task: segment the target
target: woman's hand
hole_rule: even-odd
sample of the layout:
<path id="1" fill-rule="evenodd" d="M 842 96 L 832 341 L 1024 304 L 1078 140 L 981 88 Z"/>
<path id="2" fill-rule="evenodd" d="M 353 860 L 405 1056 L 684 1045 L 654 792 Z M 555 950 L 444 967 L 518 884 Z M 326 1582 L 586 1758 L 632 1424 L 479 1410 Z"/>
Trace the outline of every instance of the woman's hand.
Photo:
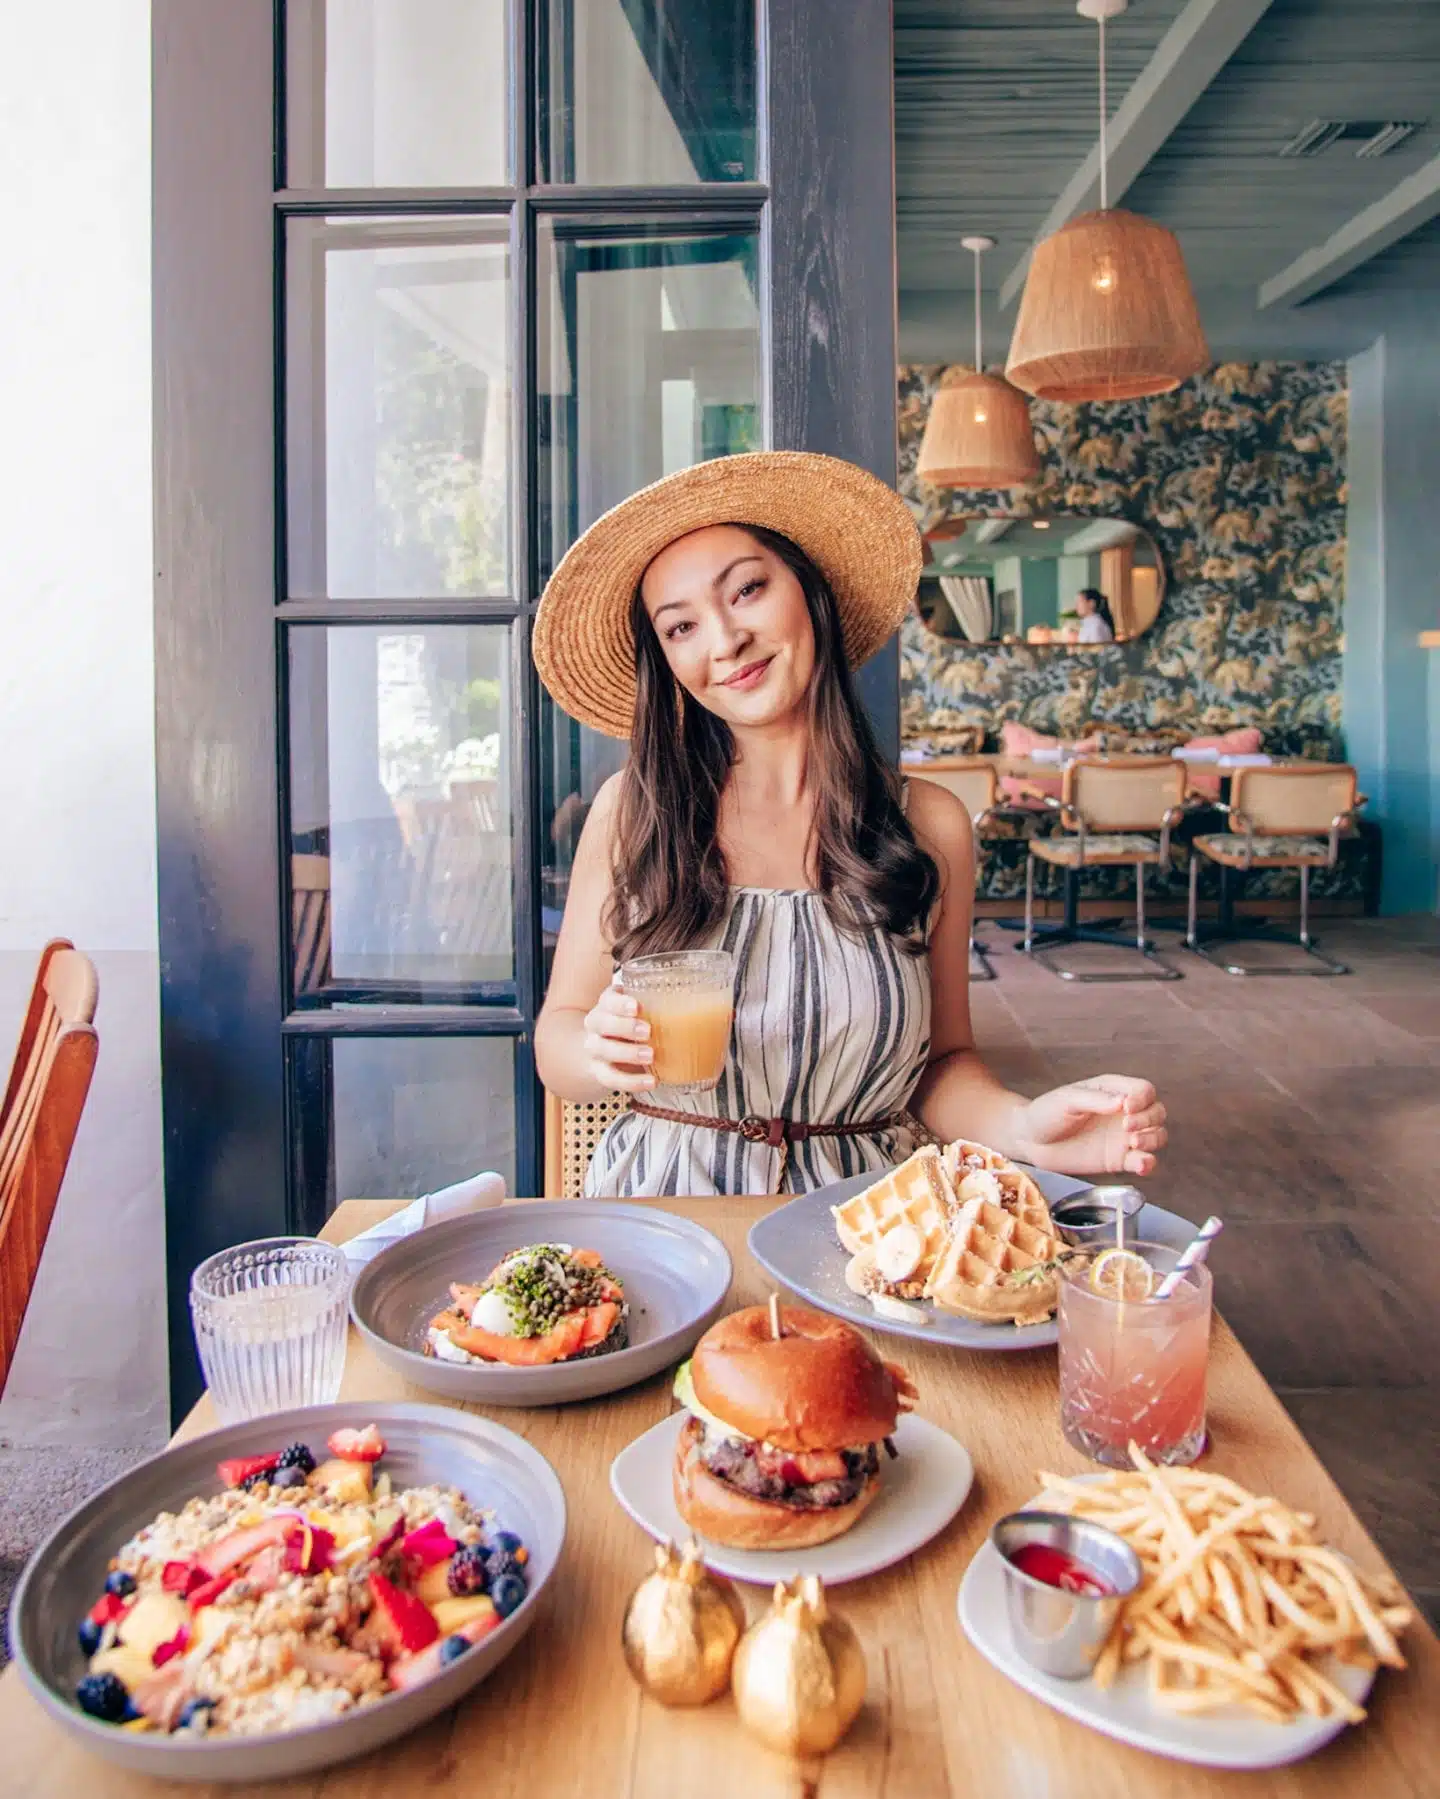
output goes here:
<path id="1" fill-rule="evenodd" d="M 1155 1170 L 1157 1153 L 1167 1143 L 1166 1110 L 1150 1082 L 1135 1077 L 1103 1074 L 1052 1090 L 1027 1103 L 1017 1122 L 1020 1158 L 1054 1172 L 1077 1175 L 1124 1172 L 1143 1177 Z"/>
<path id="2" fill-rule="evenodd" d="M 619 989 L 618 976 L 603 992 L 583 1021 L 583 1049 L 587 1074 L 605 1089 L 632 1092 L 648 1090 L 656 1084 L 649 1067 L 653 1059 L 653 1049 L 649 1046 L 650 1026 L 640 1015 L 636 1000 Z"/>

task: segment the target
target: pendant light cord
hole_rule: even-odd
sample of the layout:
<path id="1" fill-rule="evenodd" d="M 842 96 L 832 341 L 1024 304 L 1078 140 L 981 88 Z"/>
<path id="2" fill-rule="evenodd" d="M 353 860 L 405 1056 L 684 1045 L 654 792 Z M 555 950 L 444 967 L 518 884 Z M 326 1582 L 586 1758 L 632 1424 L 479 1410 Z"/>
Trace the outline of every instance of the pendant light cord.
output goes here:
<path id="1" fill-rule="evenodd" d="M 976 249 L 973 253 L 974 259 L 974 300 L 975 322 L 975 372 L 983 375 L 981 308 L 981 252 Z"/>
<path id="2" fill-rule="evenodd" d="M 1108 210 L 1108 172 L 1107 119 L 1106 22 L 1103 13 L 1098 20 L 1099 36 L 1099 142 L 1100 160 L 1099 181 L 1101 210 Z"/>

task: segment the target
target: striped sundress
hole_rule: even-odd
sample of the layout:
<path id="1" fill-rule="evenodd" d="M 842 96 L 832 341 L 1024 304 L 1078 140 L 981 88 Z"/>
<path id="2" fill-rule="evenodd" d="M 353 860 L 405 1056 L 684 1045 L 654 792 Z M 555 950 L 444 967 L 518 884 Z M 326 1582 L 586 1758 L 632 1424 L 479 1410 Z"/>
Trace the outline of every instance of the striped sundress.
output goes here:
<path id="1" fill-rule="evenodd" d="M 732 889 L 725 919 L 699 948 L 727 948 L 736 958 L 735 1011 L 725 1068 L 716 1089 L 692 1094 L 658 1086 L 642 1096 L 657 1107 L 737 1120 L 753 1115 L 817 1124 L 881 1118 L 905 1109 L 926 1064 L 930 1045 L 931 1003 L 928 954 L 910 954 L 880 925 L 861 934 L 841 931 L 814 890 Z M 907 1124 L 862 1136 L 811 1138 L 782 1150 L 713 1129 L 626 1113 L 612 1123 L 596 1147 L 585 1183 L 586 1195 L 607 1197 L 801 1192 L 902 1160 L 917 1145 Z"/>

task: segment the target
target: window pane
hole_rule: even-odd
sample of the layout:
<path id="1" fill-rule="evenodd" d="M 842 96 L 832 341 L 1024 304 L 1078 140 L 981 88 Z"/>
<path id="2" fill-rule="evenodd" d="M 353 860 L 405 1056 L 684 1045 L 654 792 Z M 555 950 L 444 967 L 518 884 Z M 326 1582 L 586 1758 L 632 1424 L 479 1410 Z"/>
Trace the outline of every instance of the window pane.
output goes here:
<path id="1" fill-rule="evenodd" d="M 678 232 L 675 226 L 597 226 L 587 221 L 544 220 L 539 229 L 540 276 L 537 345 L 540 550 L 545 573 L 579 532 L 607 509 L 648 482 L 702 460 L 762 446 L 759 318 L 756 297 L 756 239 L 750 232 Z M 559 925 L 578 831 L 597 788 L 623 762 L 625 746 L 578 726 L 544 698 L 541 714 L 543 928 L 548 944 Z"/>
<path id="2" fill-rule="evenodd" d="M 514 753 L 508 625 L 296 626 L 289 631 L 290 812 L 294 993 L 300 1007 L 454 1000 L 456 988 L 513 981 L 511 777 Z M 496 1000 L 509 996 L 470 991 L 457 997 Z"/>
<path id="3" fill-rule="evenodd" d="M 499 596 L 509 591 L 510 361 L 508 222 L 502 218 L 296 219 L 287 222 L 286 426 L 289 593 L 296 598 Z"/>
<path id="4" fill-rule="evenodd" d="M 511 1193 L 516 1180 L 515 1039 L 503 1037 L 306 1037 L 289 1039 L 296 1193 L 302 1229 L 317 1230 L 332 1207 L 350 1198 L 413 1198 L 490 1169 L 502 1174 Z"/>
<path id="5" fill-rule="evenodd" d="M 286 127 L 287 184 L 292 187 L 497 186 L 507 179 L 505 0 L 287 0 Z"/>
<path id="6" fill-rule="evenodd" d="M 586 220 L 541 219 L 538 231 L 537 393 L 541 573 L 546 575 L 575 536 L 605 510 L 650 481 L 710 457 L 762 447 L 757 237 L 750 231 L 697 231 L 656 223 L 595 224 Z"/>
<path id="7" fill-rule="evenodd" d="M 756 65 L 755 0 L 541 0 L 539 7 L 539 165 L 543 181 L 597 185 L 663 185 L 756 178 Z"/>

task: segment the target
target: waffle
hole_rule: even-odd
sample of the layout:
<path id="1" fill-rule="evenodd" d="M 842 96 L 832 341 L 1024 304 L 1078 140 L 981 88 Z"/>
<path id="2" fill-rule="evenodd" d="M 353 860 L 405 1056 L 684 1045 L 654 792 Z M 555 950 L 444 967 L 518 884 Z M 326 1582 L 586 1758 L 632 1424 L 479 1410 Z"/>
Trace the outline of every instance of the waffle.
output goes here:
<path id="1" fill-rule="evenodd" d="M 982 1199 L 1001 1207 L 1025 1223 L 1049 1235 L 1054 1235 L 1054 1226 L 1048 1205 L 1039 1187 L 1029 1175 L 997 1152 L 979 1144 L 958 1140 L 945 1146 L 942 1152 L 942 1168 L 953 1194 L 952 1209 L 956 1211 L 971 1200 Z"/>
<path id="2" fill-rule="evenodd" d="M 1028 1325 L 1043 1322 L 1052 1314 L 1058 1301 L 1058 1269 L 1054 1266 L 1064 1247 L 1052 1231 L 1040 1229 L 984 1198 L 968 1199 L 952 1223 L 948 1242 L 925 1286 L 924 1295 L 942 1309 L 982 1322 Z"/>
<path id="3" fill-rule="evenodd" d="M 831 1209 L 840 1243 L 854 1257 L 873 1250 L 887 1231 L 907 1222 L 919 1232 L 925 1248 L 912 1278 L 884 1288 L 906 1297 L 919 1297 L 948 1239 L 953 1201 L 941 1167 L 941 1151 L 932 1145 L 919 1150 L 867 1190 Z"/>

